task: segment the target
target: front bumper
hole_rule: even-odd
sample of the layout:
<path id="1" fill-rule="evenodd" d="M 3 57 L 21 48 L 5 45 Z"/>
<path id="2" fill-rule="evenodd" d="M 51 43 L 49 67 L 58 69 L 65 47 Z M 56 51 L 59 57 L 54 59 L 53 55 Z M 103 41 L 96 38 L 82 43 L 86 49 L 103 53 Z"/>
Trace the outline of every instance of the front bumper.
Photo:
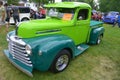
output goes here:
<path id="1" fill-rule="evenodd" d="M 4 50 L 4 53 L 5 55 L 11 63 L 23 72 L 27 74 L 29 76 L 33 77 L 32 73 L 33 67 L 34 66 L 28 66 L 13 58 L 11 54 L 10 55 L 9 50 Z"/>

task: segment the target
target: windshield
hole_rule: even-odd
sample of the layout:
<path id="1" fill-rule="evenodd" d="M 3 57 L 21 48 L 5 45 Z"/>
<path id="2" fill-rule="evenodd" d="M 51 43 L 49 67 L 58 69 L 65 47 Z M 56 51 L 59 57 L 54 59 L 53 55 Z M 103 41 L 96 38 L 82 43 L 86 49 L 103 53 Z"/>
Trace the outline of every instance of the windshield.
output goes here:
<path id="1" fill-rule="evenodd" d="M 75 9 L 71 8 L 51 8 L 47 9 L 47 16 L 54 18 L 56 18 L 64 20 L 72 20 L 75 13 Z"/>

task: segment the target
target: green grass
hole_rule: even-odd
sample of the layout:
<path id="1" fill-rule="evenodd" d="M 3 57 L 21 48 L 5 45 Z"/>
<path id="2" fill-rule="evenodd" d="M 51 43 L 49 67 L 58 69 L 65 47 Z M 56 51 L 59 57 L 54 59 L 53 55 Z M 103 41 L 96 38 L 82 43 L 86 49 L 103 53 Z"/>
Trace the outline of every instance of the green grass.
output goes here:
<path id="1" fill-rule="evenodd" d="M 117 27 L 117 26 L 113 28 L 111 25 L 104 24 L 105 30 L 105 32 L 103 40 L 101 44 L 99 45 L 90 45 L 90 48 L 82 54 L 71 61 L 70 64 L 66 70 L 60 73 L 54 74 L 48 71 L 47 72 L 43 72 L 35 70 L 33 72 L 34 77 L 32 78 L 26 75 L 11 64 L 3 54 L 3 50 L 8 47 L 7 46 L 6 36 L 5 27 L 2 27 L 0 30 L 0 80 L 120 80 L 120 28 Z M 14 29 L 14 27 L 10 27 L 10 31 Z"/>

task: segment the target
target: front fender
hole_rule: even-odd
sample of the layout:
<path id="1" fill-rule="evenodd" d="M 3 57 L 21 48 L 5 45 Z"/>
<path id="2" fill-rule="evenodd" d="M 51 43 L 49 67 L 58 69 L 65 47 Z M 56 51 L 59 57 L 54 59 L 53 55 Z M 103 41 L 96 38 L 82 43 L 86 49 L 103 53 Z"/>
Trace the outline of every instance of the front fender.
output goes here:
<path id="1" fill-rule="evenodd" d="M 48 70 L 54 59 L 58 52 L 63 49 L 68 48 L 74 53 L 75 49 L 75 45 L 72 39 L 67 36 L 63 35 L 49 35 L 51 36 L 46 36 L 38 38 L 37 37 L 35 41 L 32 40 L 32 42 L 29 42 L 32 47 L 32 45 L 34 46 L 33 53 L 35 61 L 34 68 L 35 68 L 41 71 L 45 71 Z"/>
<path id="2" fill-rule="evenodd" d="M 105 30 L 104 27 L 101 27 L 97 28 L 93 28 L 91 31 L 89 40 L 89 44 L 96 44 L 97 39 L 99 35 L 102 35 L 103 36 Z"/>

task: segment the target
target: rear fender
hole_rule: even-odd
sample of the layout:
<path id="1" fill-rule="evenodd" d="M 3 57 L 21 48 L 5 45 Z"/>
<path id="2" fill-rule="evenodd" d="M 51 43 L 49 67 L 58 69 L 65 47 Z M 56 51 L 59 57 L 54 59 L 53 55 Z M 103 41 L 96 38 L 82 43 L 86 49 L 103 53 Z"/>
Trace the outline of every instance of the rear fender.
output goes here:
<path id="1" fill-rule="evenodd" d="M 91 31 L 89 40 L 89 44 L 96 44 L 96 43 L 98 36 L 102 35 L 103 36 L 105 30 L 104 27 L 101 27 L 97 28 L 93 28 Z"/>

